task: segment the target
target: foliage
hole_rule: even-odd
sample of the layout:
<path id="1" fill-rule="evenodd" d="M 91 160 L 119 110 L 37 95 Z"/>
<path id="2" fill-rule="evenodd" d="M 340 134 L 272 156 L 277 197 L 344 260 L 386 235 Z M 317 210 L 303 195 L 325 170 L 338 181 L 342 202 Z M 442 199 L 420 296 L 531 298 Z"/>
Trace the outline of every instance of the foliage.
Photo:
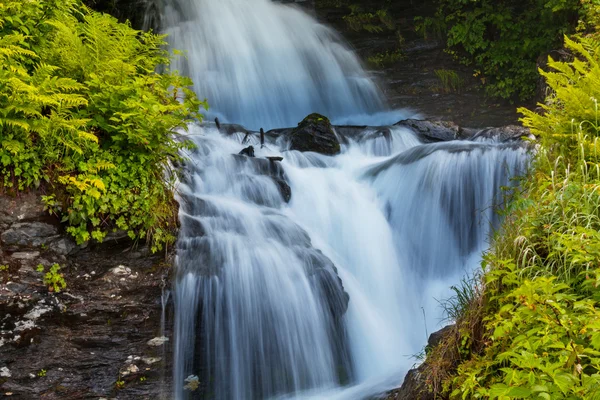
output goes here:
<path id="1" fill-rule="evenodd" d="M 390 31 L 395 29 L 395 25 L 393 20 L 386 9 L 380 9 L 374 12 L 366 12 L 362 11 L 361 7 L 356 5 L 349 6 L 351 13 L 343 17 L 344 20 L 350 29 L 358 32 L 363 31 L 371 33 L 380 33 L 386 30 Z"/>
<path id="2" fill-rule="evenodd" d="M 178 158 L 178 150 L 186 145 L 173 135 L 176 130 L 185 129 L 188 122 L 201 117 L 197 111 L 202 104 L 189 88 L 190 80 L 168 70 L 169 54 L 162 49 L 165 43 L 163 36 L 137 31 L 109 16 L 92 11 L 76 0 L 55 0 L 29 1 L 10 0 L 0 3 L 0 188 L 7 193 L 42 187 L 49 194 L 43 198 L 49 210 L 61 216 L 71 234 L 81 243 L 93 239 L 101 241 L 108 232 L 119 229 L 127 232 L 132 239 L 151 238 L 154 251 L 173 239 L 170 233 L 176 223 L 173 195 L 174 177 L 169 168 L 170 163 Z"/>
<path id="3" fill-rule="evenodd" d="M 534 94 L 538 77 L 536 61 L 539 56 L 559 46 L 563 35 L 571 30 L 579 5 L 579 0 L 536 0 L 530 1 L 508 0 L 495 1 L 491 0 L 438 0 L 438 10 L 434 18 L 418 19 L 416 28 L 425 35 L 433 30 L 437 37 L 443 30 L 447 37 L 447 51 L 463 64 L 473 67 L 475 76 L 479 77 L 489 95 L 509 99 L 517 96 L 521 99 L 531 98 Z"/>
<path id="4" fill-rule="evenodd" d="M 377 53 L 369 57 L 368 57 L 367 61 L 371 64 L 378 67 L 383 67 L 392 65 L 396 63 L 404 58 L 404 53 L 399 48 L 394 51 L 387 51 L 383 53 Z"/>
<path id="5" fill-rule="evenodd" d="M 473 330 L 473 324 L 483 326 L 482 335 L 451 354 L 450 360 L 440 361 L 440 353 L 449 351 L 447 345 L 433 351 L 431 369 L 443 364 L 443 383 L 431 388 L 454 399 L 488 398 L 493 399 L 600 399 L 600 172 L 596 149 L 599 113 L 596 100 L 600 94 L 599 42 L 592 36 L 585 35 L 576 40 L 565 39 L 565 43 L 576 56 L 569 62 L 549 61 L 552 72 L 542 72 L 554 92 L 543 106 L 544 114 L 537 114 L 522 108 L 524 124 L 541 138 L 532 174 L 522 182 L 522 192 L 515 193 L 506 212 L 505 222 L 484 259 L 484 275 L 479 303 L 460 300 L 466 296 L 458 297 L 457 331 Z M 480 312 L 478 319 L 465 319 L 475 312 Z"/>
<path id="6" fill-rule="evenodd" d="M 43 277 L 43 283 L 48 287 L 49 291 L 53 292 L 58 293 L 62 290 L 66 289 L 67 285 L 65 280 L 63 274 L 59 272 L 61 268 L 60 265 L 55 263 L 48 270 Z M 42 273 L 45 271 L 45 267 L 40 263 L 37 268 L 37 271 Z"/>
<path id="7" fill-rule="evenodd" d="M 454 92 L 460 92 L 464 84 L 464 81 L 456 71 L 452 70 L 443 69 L 439 69 L 434 71 L 435 75 L 439 80 L 442 86 L 442 90 L 447 93 Z"/>

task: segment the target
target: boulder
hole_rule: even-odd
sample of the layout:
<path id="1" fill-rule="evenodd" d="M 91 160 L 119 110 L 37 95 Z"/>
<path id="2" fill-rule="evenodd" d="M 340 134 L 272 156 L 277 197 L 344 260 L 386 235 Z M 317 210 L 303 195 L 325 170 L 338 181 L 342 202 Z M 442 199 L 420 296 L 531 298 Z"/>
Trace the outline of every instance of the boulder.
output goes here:
<path id="1" fill-rule="evenodd" d="M 305 152 L 314 152 L 326 155 L 335 155 L 341 152 L 340 143 L 328 118 L 319 114 L 314 113 L 308 116 L 297 125 L 299 126 L 290 132 L 290 149 Z"/>
<path id="2" fill-rule="evenodd" d="M 448 121 L 420 120 L 412 119 L 405 120 L 402 120 L 394 125 L 407 128 L 414 132 L 426 141 L 431 142 L 445 141 L 454 140 L 462 138 L 462 129 L 455 123 Z"/>
<path id="3" fill-rule="evenodd" d="M 58 230 L 56 226 L 42 222 L 25 222 L 23 223 L 17 223 L 12 225 L 11 228 L 5 231 L 0 235 L 0 239 L 3 246 L 10 248 L 27 247 L 40 247 L 48 244 L 52 241 L 57 238 Z"/>

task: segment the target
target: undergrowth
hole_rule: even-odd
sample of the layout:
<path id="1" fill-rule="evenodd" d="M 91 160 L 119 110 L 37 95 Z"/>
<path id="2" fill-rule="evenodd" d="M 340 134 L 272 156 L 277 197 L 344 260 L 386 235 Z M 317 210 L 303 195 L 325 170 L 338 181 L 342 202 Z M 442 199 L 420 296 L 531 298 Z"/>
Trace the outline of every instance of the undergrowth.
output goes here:
<path id="1" fill-rule="evenodd" d="M 514 193 L 505 211 L 504 223 L 484 258 L 481 277 L 462 283 L 449 307 L 450 315 L 456 323 L 451 333 L 427 357 L 426 365 L 429 388 L 438 398 L 466 399 L 600 399 L 600 156 L 598 138 L 600 134 L 600 113 L 597 100 L 600 96 L 600 42 L 596 34 L 583 34 L 576 39 L 565 38 L 565 45 L 575 55 L 571 61 L 548 60 L 549 71 L 540 71 L 554 92 L 542 106 L 543 114 L 520 108 L 523 124 L 539 137 L 532 173 L 521 181 L 521 190 Z"/>
<path id="2" fill-rule="evenodd" d="M 173 241 L 172 232 L 176 225 L 176 205 L 173 199 L 175 177 L 170 167 L 185 144 L 174 136 L 176 129 L 185 129 L 189 121 L 200 119 L 199 106 L 205 106 L 190 89 L 191 81 L 169 70 L 170 56 L 164 49 L 165 36 L 135 30 L 111 17 L 89 9 L 78 0 L 48 0 L 32 1 L 8 0 L 0 2 L 0 192 L 15 195 L 22 191 L 38 189 L 47 194 L 43 198 L 48 209 L 59 216 L 79 243 L 94 239 L 101 242 L 108 232 L 119 230 L 127 232 L 132 239 L 149 239 L 154 251 Z"/>

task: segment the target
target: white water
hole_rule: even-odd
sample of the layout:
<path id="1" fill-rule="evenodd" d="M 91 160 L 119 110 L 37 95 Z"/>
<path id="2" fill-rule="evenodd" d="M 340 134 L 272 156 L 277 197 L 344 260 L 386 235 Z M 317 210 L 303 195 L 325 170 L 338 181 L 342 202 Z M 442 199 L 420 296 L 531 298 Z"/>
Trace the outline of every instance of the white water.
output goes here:
<path id="1" fill-rule="evenodd" d="M 347 118 L 357 114 L 364 114 L 362 119 L 386 110 L 384 98 L 375 84 L 363 70 L 357 58 L 343 43 L 337 34 L 298 9 L 266 0 L 169 0 L 164 10 L 162 19 L 172 47 L 186 51 L 186 57 L 177 60 L 173 67 L 194 79 L 196 92 L 209 100 L 211 108 L 208 117 L 218 116 L 222 122 L 242 123 L 250 129 L 295 126 L 302 117 L 314 112 L 319 112 L 340 123 L 350 123 L 357 120 Z M 400 119 L 396 113 L 379 115 L 377 124 L 395 123 Z"/>
<path id="2" fill-rule="evenodd" d="M 209 398 L 245 400 L 277 398 L 365 399 L 398 385 L 427 340 L 427 334 L 439 328 L 442 316 L 437 300 L 449 297 L 449 287 L 475 268 L 496 218 L 492 206 L 500 200 L 500 187 L 510 185 L 509 178 L 523 171 L 527 159 L 524 149 L 490 141 L 424 144 L 409 131 L 392 127 L 387 138 L 371 127 L 350 139 L 336 158 L 287 150 L 283 140 L 273 141 L 260 150 L 253 135 L 249 141 L 256 146 L 256 160 L 236 155 L 242 148 L 243 133 L 222 136 L 213 126 L 192 126 L 190 138 L 199 146 L 189 157 L 181 187 L 181 231 L 178 243 L 177 276 L 173 296 L 175 305 L 174 398 L 192 398 L 192 392 L 183 387 L 189 375 L 200 377 L 200 392 Z M 210 100 L 212 116 L 254 128 L 296 125 L 307 113 L 322 112 L 340 123 L 389 124 L 401 116 L 387 111 L 381 93 L 336 34 L 299 10 L 264 0 L 169 0 L 162 17 L 173 46 L 189 52 L 177 67 L 194 78 L 197 92 Z M 286 204 L 279 186 L 283 180 L 290 184 L 292 199 Z M 261 156 L 284 156 L 282 163 L 270 163 Z"/>

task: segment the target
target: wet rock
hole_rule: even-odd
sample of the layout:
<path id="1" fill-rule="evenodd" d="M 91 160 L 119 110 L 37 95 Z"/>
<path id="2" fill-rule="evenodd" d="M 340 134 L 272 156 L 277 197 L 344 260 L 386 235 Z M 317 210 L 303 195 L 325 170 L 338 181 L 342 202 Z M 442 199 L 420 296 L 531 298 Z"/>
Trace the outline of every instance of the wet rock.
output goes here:
<path id="1" fill-rule="evenodd" d="M 254 170 L 261 175 L 269 176 L 277 186 L 284 201 L 288 203 L 291 199 L 292 193 L 291 188 L 287 182 L 287 177 L 283 168 L 280 163 L 261 158 L 243 157 L 239 155 L 234 155 L 237 164 L 241 167 L 247 163 L 251 163 Z"/>
<path id="2" fill-rule="evenodd" d="M 411 369 L 407 374 L 402 385 L 399 389 L 392 391 L 385 400 L 435 400 L 435 395 L 428 390 L 427 361 L 427 359 L 422 365 L 415 369 Z M 428 348 L 432 348 L 436 347 L 447 337 L 454 332 L 455 325 L 449 325 L 436 332 L 432 333 L 428 340 Z"/>
<path id="3" fill-rule="evenodd" d="M 314 113 L 308 116 L 297 125 L 299 126 L 290 132 L 290 149 L 305 152 L 311 151 L 326 155 L 335 155 L 340 153 L 340 145 L 333 128 L 328 118 L 319 114 Z"/>
<path id="4" fill-rule="evenodd" d="M 431 142 L 455 140 L 461 138 L 462 138 L 462 131 L 460 127 L 454 123 L 449 121 L 435 121 L 425 120 L 407 119 L 397 123 L 394 125 L 410 129 L 426 141 Z"/>
<path id="5" fill-rule="evenodd" d="M 17 223 L 12 225 L 11 228 L 3 232 L 0 236 L 3 246 L 8 248 L 29 247 L 40 247 L 48 244 L 52 241 L 57 238 L 58 230 L 56 226 L 41 222 L 27 222 L 23 223 Z"/>
<path id="6" fill-rule="evenodd" d="M 535 137 L 528 128 L 522 126 L 512 125 L 493 128 L 487 128 L 479 131 L 472 136 L 471 140 L 482 139 L 491 139 L 500 142 L 510 142 L 521 141 L 525 138 L 532 140 L 536 139 Z"/>
<path id="7" fill-rule="evenodd" d="M 433 333 L 429 336 L 428 343 L 428 347 L 431 348 L 437 347 L 441 342 L 443 340 L 455 329 L 455 325 L 448 325 L 440 330 Z"/>
<path id="8" fill-rule="evenodd" d="M 0 196 L 0 231 L 5 230 L 14 223 L 19 222 L 24 222 L 45 217 L 48 214 L 44 211 L 44 207 L 40 197 L 32 193 L 28 193 L 16 197 Z"/>
<path id="9" fill-rule="evenodd" d="M 242 155 L 250 157 L 255 157 L 254 147 L 252 146 L 247 146 L 249 147 L 245 148 L 239 152 L 239 155 Z"/>
<path id="10" fill-rule="evenodd" d="M 0 394 L 12 393 L 10 398 L 30 400 L 41 398 L 50 400 L 114 398 L 139 399 L 156 398 L 162 392 L 169 393 L 170 379 L 161 379 L 173 358 L 169 341 L 160 347 L 148 346 L 147 341 L 157 335 L 161 316 L 161 288 L 165 281 L 164 257 L 144 255 L 134 260 L 127 258 L 133 243 L 107 243 L 69 251 L 69 238 L 59 233 L 56 227 L 48 223 L 48 217 L 43 215 L 32 219 L 21 219 L 11 216 L 10 227 L 0 230 L 3 245 L 0 254 L 0 265 L 9 264 L 9 273 L 0 273 Z M 41 274 L 31 267 L 40 263 L 44 265 L 60 264 L 68 288 L 58 293 L 50 292 L 41 281 Z M 123 354 L 138 354 L 131 364 L 138 368 L 137 374 L 123 365 Z M 122 369 L 130 372 L 117 392 L 115 384 Z M 112 274 L 116 266 L 123 266 L 125 275 Z M 17 250 L 9 252 L 5 239 Z M 169 325 L 161 335 L 171 336 Z M 62 244 L 66 247 L 56 252 L 55 247 Z M 5 204 L 7 200 L 0 195 L 0 203 Z M 0 209 L 0 213 L 6 218 L 6 209 Z M 45 247 L 39 244 L 49 238 Z"/>

